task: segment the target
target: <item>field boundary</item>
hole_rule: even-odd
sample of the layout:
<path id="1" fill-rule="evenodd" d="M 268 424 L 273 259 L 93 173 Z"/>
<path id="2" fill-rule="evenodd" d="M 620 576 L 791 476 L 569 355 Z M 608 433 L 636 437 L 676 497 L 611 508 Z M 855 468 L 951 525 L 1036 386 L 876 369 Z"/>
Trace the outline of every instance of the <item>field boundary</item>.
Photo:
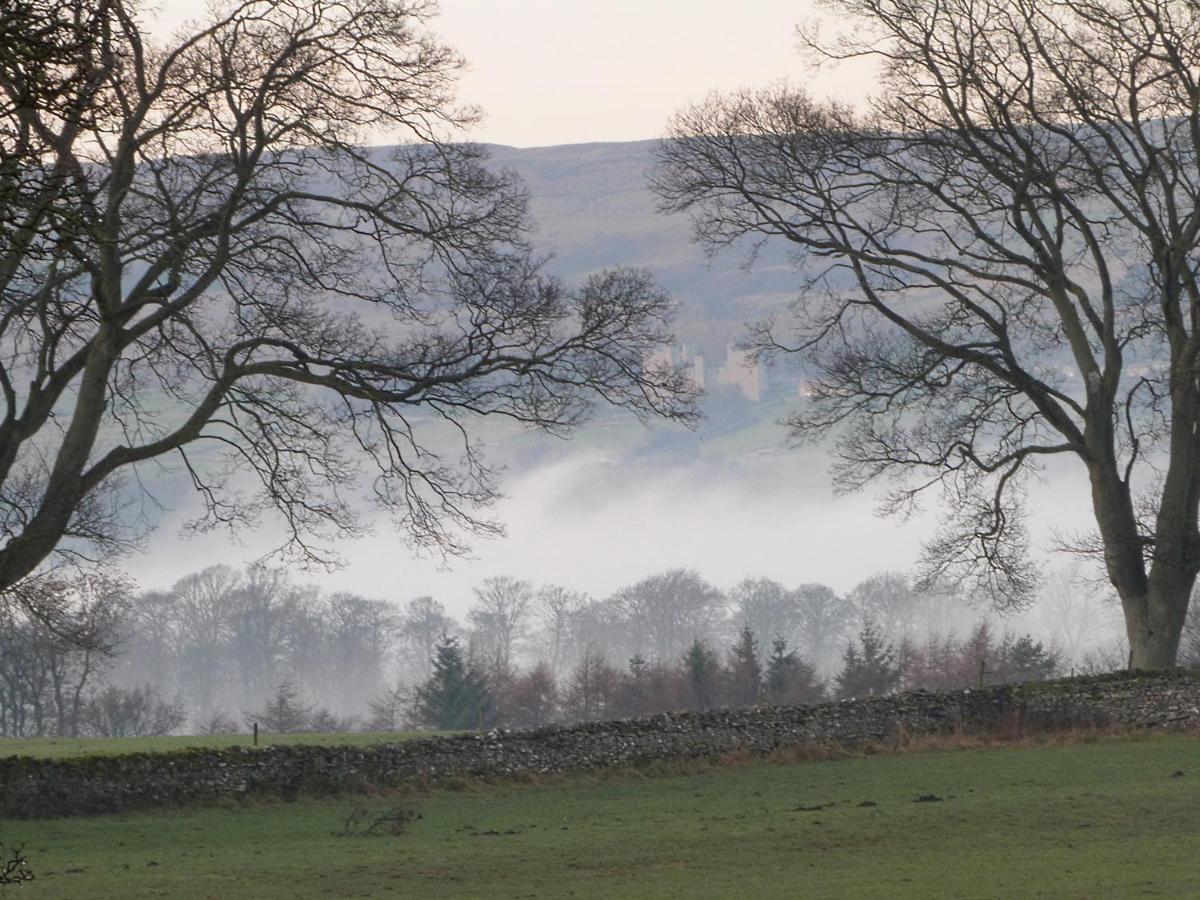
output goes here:
<path id="1" fill-rule="evenodd" d="M 1200 669 L 1141 672 L 944 692 L 920 691 L 805 707 L 770 707 L 659 714 L 641 718 L 516 731 L 503 730 L 375 745 L 197 748 L 178 751 L 53 759 L 14 757 L 0 759 L 0 817 L 17 818 L 99 814 L 130 810 L 227 802 L 232 798 L 270 797 L 283 798 L 365 791 L 464 776 L 511 778 L 577 771 L 633 767 L 649 763 L 716 758 L 738 752 L 764 756 L 803 746 L 834 745 L 847 748 L 937 733 L 992 734 L 1013 738 L 1074 729 L 1179 729 L 1200 725 Z"/>

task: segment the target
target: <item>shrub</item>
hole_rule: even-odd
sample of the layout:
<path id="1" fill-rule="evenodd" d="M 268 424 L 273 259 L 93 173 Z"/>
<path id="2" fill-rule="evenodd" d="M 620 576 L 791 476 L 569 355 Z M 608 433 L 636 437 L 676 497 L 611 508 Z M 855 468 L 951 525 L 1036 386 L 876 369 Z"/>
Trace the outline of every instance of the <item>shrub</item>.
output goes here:
<path id="1" fill-rule="evenodd" d="M 81 717 L 85 733 L 98 737 L 137 737 L 167 735 L 179 729 L 188 718 L 181 701 L 168 702 L 161 698 L 156 689 L 147 684 L 140 687 L 124 688 L 109 686 L 91 695 L 84 705 Z"/>

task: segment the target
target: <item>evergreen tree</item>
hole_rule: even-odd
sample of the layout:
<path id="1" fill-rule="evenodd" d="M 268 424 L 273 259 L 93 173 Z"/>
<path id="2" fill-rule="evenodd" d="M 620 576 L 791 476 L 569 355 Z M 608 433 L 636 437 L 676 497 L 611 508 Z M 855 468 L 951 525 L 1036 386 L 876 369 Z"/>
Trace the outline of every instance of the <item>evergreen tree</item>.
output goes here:
<path id="1" fill-rule="evenodd" d="M 1008 650 L 1008 669 L 1009 681 L 1028 681 L 1043 680 L 1053 677 L 1058 668 L 1058 659 L 1054 652 L 1046 650 L 1040 641 L 1035 642 L 1030 634 L 1025 634 L 1016 640 Z"/>
<path id="2" fill-rule="evenodd" d="M 839 699 L 845 699 L 890 693 L 898 687 L 901 674 L 892 644 L 885 642 L 879 630 L 870 619 L 866 619 L 859 634 L 859 648 L 852 642 L 848 645 L 843 658 L 843 669 L 837 677 L 837 695 Z"/>
<path id="3" fill-rule="evenodd" d="M 712 708 L 716 701 L 719 679 L 719 663 L 715 653 L 700 638 L 695 638 L 682 660 L 682 667 L 692 693 L 692 705 L 694 709 L 705 710 Z"/>
<path id="4" fill-rule="evenodd" d="M 443 636 L 435 651 L 430 678 L 416 690 L 415 717 L 419 723 L 443 730 L 465 730 L 488 726 L 492 719 L 492 705 L 486 681 L 479 672 L 467 664 L 462 650 L 456 637 Z"/>
<path id="5" fill-rule="evenodd" d="M 758 703 L 762 686 L 762 669 L 758 660 L 758 642 L 748 627 L 743 626 L 738 641 L 730 649 L 727 678 L 727 694 L 730 705 L 737 707 L 751 706 Z"/>
<path id="6" fill-rule="evenodd" d="M 768 702 L 777 705 L 810 705 L 821 701 L 824 697 L 824 686 L 817 680 L 815 668 L 802 660 L 795 651 L 789 651 L 785 639 L 778 637 L 773 641 L 765 678 L 765 694 Z"/>
<path id="7" fill-rule="evenodd" d="M 652 671 L 649 663 L 640 653 L 636 653 L 629 659 L 628 669 L 620 681 L 617 702 L 617 713 L 622 716 L 631 717 L 643 715 L 650 711 L 649 701 L 650 699 Z"/>
<path id="8" fill-rule="evenodd" d="M 269 733 L 292 733 L 310 730 L 310 722 L 313 712 L 312 707 L 302 701 L 297 690 L 291 682 L 286 680 L 277 686 L 275 693 L 262 710 L 246 715 L 247 725 L 252 727 L 256 722 L 262 731 Z"/>

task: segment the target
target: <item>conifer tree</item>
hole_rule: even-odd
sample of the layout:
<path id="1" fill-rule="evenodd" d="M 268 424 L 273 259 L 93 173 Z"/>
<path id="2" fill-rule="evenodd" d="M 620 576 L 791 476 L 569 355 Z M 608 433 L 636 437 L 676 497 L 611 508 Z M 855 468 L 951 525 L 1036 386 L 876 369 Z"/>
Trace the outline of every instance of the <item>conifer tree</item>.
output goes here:
<path id="1" fill-rule="evenodd" d="M 866 619 L 859 634 L 859 648 L 852 642 L 846 647 L 843 669 L 837 677 L 837 695 L 839 700 L 891 693 L 898 687 L 901 675 L 893 645 L 884 641 L 882 634 L 870 619 Z"/>
<path id="2" fill-rule="evenodd" d="M 707 710 L 716 705 L 719 680 L 719 662 L 713 650 L 699 638 L 695 638 L 682 660 L 682 667 L 692 692 L 692 704 L 694 709 Z"/>
<path id="3" fill-rule="evenodd" d="M 1041 641 L 1035 641 L 1030 634 L 1025 634 L 1013 642 L 1007 653 L 1008 681 L 1028 681 L 1043 680 L 1053 677 L 1058 668 L 1057 654 L 1046 649 Z"/>
<path id="4" fill-rule="evenodd" d="M 800 658 L 795 651 L 789 650 L 785 639 L 778 637 L 772 642 L 772 651 L 768 661 L 764 685 L 766 698 L 769 703 L 777 705 L 807 705 L 819 702 L 824 698 L 824 686 L 817 678 L 815 668 Z"/>
<path id="5" fill-rule="evenodd" d="M 492 705 L 486 681 L 465 659 L 456 637 L 444 636 L 435 651 L 432 676 L 416 690 L 415 717 L 418 722 L 443 730 L 464 730 L 487 726 L 492 720 Z"/>
<path id="6" fill-rule="evenodd" d="M 311 706 L 303 702 L 298 691 L 290 680 L 285 680 L 277 686 L 275 693 L 262 710 L 246 716 L 248 725 L 252 726 L 257 723 L 264 732 L 273 733 L 293 733 L 308 730 L 313 711 Z"/>
<path id="7" fill-rule="evenodd" d="M 728 669 L 728 699 L 731 706 L 751 706 L 758 702 L 762 688 L 762 669 L 758 659 L 758 642 L 748 627 L 743 626 L 738 641 L 730 649 Z"/>

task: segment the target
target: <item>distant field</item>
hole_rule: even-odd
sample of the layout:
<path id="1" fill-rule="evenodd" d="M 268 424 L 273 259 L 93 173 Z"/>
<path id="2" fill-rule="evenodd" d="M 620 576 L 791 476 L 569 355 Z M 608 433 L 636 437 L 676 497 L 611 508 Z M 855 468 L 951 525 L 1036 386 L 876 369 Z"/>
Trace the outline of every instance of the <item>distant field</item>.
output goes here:
<path id="1" fill-rule="evenodd" d="M 195 747 L 220 748 L 234 746 L 252 746 L 252 737 L 248 734 L 231 735 L 177 736 L 114 739 L 98 738 L 56 738 L 0 739 L 0 757 L 17 755 L 56 758 L 94 754 L 109 755 L 136 752 L 160 752 Z M 259 734 L 259 746 L 290 744 L 321 745 L 360 745 L 384 742 L 392 742 L 435 736 L 447 732 L 425 731 L 398 732 Z"/>
<path id="2" fill-rule="evenodd" d="M 19 891 L 22 897 L 84 898 L 162 896 L 175 898 L 385 896 L 422 898 L 677 897 L 1059 897 L 1200 896 L 1200 739 L 1180 735 L 1039 747 L 933 751 L 788 764 L 757 762 L 687 774 L 649 773 L 561 778 L 538 784 L 452 785 L 430 793 L 37 822 L 0 821 L 0 841 L 22 842 L 37 879 Z M 400 805 L 421 814 L 401 835 L 338 836 L 356 806 L 375 817 Z"/>

